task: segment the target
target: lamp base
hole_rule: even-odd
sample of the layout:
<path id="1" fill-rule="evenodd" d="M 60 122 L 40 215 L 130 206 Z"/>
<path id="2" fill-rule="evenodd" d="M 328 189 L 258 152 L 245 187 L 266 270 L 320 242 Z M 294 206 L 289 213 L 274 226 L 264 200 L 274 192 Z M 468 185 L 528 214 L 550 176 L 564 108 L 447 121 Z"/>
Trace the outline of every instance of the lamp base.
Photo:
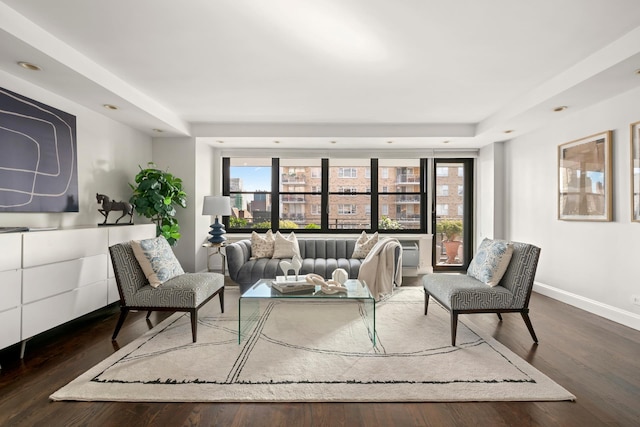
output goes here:
<path id="1" fill-rule="evenodd" d="M 224 235 L 226 231 L 223 224 L 219 222 L 217 216 L 214 223 L 210 226 L 211 230 L 208 234 L 212 236 L 207 240 L 213 244 L 219 244 L 223 243 L 228 239 Z"/>

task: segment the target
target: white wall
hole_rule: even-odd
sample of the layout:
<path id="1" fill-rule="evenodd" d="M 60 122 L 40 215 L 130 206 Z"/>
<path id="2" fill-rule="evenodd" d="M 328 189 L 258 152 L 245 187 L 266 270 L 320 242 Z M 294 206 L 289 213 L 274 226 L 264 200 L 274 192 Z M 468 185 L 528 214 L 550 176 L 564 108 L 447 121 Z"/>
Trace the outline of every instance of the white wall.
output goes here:
<path id="1" fill-rule="evenodd" d="M 195 138 L 185 137 L 183 138 L 155 138 L 153 144 L 153 158 L 158 168 L 168 171 L 183 180 L 183 188 L 187 195 L 187 209 L 178 207 L 176 217 L 180 224 L 181 237 L 173 249 L 185 271 L 194 272 L 205 271 L 207 267 L 207 249 L 202 247 L 209 237 L 210 225 L 213 221 L 211 217 L 202 215 L 203 196 L 215 194 L 221 194 L 220 180 L 221 175 L 219 150 L 214 149 L 208 144 L 201 142 L 197 142 Z M 220 257 L 213 257 L 211 267 L 215 268 L 214 262 L 220 263 Z"/>
<path id="2" fill-rule="evenodd" d="M 475 232 L 474 241 L 479 245 L 483 238 L 505 239 L 504 190 L 505 185 L 503 163 L 504 165 L 504 143 L 498 142 L 486 146 L 480 149 L 476 164 L 477 169 L 476 178 L 476 186 L 474 194 L 476 215 L 474 227 Z"/>
<path id="3" fill-rule="evenodd" d="M 138 165 L 144 166 L 152 157 L 151 137 L 110 119 L 84 107 L 13 76 L 0 71 L 0 86 L 17 93 L 61 110 L 76 116 L 77 136 L 79 200 L 79 213 L 0 213 L 0 226 L 60 227 L 86 225 L 95 225 L 103 221 L 103 217 L 97 210 L 96 193 L 106 194 L 113 200 L 128 200 L 131 194 L 128 183 L 133 181 L 136 174 L 139 170 Z M 148 223 L 146 218 L 134 217 L 135 223 Z"/>
<path id="4" fill-rule="evenodd" d="M 638 105 L 640 89 L 636 89 L 569 116 L 537 132 L 506 142 L 504 166 L 507 206 L 505 214 L 507 237 L 512 240 L 530 242 L 542 248 L 536 279 L 535 290 L 634 328 L 640 330 L 640 306 L 632 304 L 630 296 L 640 294 L 640 274 L 636 264 L 640 251 L 640 223 L 630 222 L 630 123 L 640 120 Z M 601 132 L 613 129 L 613 205 L 614 220 L 610 222 L 587 222 L 561 221 L 557 219 L 557 149 L 560 144 Z"/>

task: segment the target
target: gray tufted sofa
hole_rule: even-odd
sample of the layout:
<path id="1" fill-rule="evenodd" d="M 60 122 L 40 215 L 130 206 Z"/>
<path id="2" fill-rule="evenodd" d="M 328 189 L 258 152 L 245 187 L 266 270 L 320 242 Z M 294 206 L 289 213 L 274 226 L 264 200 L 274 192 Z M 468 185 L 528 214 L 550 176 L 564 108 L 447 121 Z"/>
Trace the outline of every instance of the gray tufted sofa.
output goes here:
<path id="1" fill-rule="evenodd" d="M 303 263 L 299 274 L 304 275 L 311 273 L 319 274 L 326 279 L 330 278 L 334 270 L 341 268 L 347 271 L 351 280 L 357 278 L 363 259 L 356 259 L 351 257 L 354 251 L 357 238 L 297 238 Z M 279 266 L 281 259 L 262 258 L 251 260 L 251 241 L 247 239 L 230 244 L 226 246 L 226 257 L 230 278 L 240 286 L 241 292 L 245 291 L 260 279 L 265 278 L 274 278 L 283 273 Z M 400 249 L 397 249 L 395 256 L 396 263 L 398 262 Z"/>

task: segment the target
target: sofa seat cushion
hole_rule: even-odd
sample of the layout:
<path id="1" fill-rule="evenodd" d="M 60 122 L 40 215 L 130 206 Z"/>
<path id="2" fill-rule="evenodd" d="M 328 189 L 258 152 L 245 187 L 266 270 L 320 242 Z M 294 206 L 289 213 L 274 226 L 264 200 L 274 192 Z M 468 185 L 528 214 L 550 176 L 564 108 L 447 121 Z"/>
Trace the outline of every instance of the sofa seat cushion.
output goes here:
<path id="1" fill-rule="evenodd" d="M 159 307 L 168 306 L 182 308 L 192 308 L 198 306 L 214 293 L 224 286 L 224 275 L 217 273 L 186 273 L 181 275 L 174 277 L 165 282 L 159 288 L 154 288 L 148 285 L 141 288 L 134 294 L 130 301 L 127 301 L 127 305 L 133 307 Z"/>
<path id="2" fill-rule="evenodd" d="M 491 287 L 480 281 L 465 274 L 448 274 L 437 273 L 424 275 L 423 282 L 424 289 L 431 295 L 435 297 L 449 310 L 464 310 L 485 309 L 489 307 L 493 309 L 512 308 L 513 294 L 507 289 L 499 285 Z"/>

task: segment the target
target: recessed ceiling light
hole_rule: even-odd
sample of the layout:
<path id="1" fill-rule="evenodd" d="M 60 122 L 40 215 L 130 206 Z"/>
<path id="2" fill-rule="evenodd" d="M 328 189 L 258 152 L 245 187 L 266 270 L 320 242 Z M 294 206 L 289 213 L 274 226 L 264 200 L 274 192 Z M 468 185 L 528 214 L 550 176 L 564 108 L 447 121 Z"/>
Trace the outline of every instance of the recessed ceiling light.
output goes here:
<path id="1" fill-rule="evenodd" d="M 392 141 L 387 141 L 387 144 L 391 144 L 394 142 Z"/>
<path id="2" fill-rule="evenodd" d="M 565 110 L 569 107 L 565 106 L 559 106 L 555 108 L 552 110 L 555 112 L 560 112 Z"/>
<path id="3" fill-rule="evenodd" d="M 506 133 L 506 134 L 514 132 L 514 130 L 505 130 L 504 133 Z"/>
<path id="4" fill-rule="evenodd" d="M 118 107 L 114 105 L 110 104 L 103 104 L 103 107 L 110 110 L 118 110 Z"/>
<path id="5" fill-rule="evenodd" d="M 445 144 L 447 144 L 451 141 L 447 140 L 444 140 L 443 143 Z"/>
<path id="6" fill-rule="evenodd" d="M 34 64 L 28 62 L 22 61 L 21 61 L 17 64 L 24 68 L 29 70 L 36 71 L 40 71 L 41 69 L 40 67 Z"/>
<path id="7" fill-rule="evenodd" d="M 157 133 L 163 133 L 164 131 L 164 130 L 156 128 L 154 128 L 153 131 Z"/>
<path id="8" fill-rule="evenodd" d="M 338 143 L 334 140 L 330 141 L 331 144 L 335 144 Z"/>
<path id="9" fill-rule="evenodd" d="M 281 142 L 279 140 L 275 140 L 274 142 L 275 144 L 279 144 Z"/>
<path id="10" fill-rule="evenodd" d="M 223 144 L 225 142 L 222 140 L 217 140 L 216 142 L 220 144 Z"/>

